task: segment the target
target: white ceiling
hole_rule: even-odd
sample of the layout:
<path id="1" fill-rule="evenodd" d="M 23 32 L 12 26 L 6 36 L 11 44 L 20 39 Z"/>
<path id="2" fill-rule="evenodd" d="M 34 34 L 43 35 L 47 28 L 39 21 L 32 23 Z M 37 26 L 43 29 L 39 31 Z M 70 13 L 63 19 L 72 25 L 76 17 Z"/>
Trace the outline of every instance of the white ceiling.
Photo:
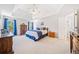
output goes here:
<path id="1" fill-rule="evenodd" d="M 54 5 L 50 4 L 36 4 L 35 7 L 38 8 L 39 12 L 40 13 L 36 15 L 38 15 L 38 18 L 47 17 L 45 16 L 53 15 L 57 14 L 59 12 L 63 5 L 59 4 L 52 4 Z M 19 17 L 23 17 L 23 18 L 31 16 L 31 10 L 33 9 L 33 5 L 31 4 L 28 5 L 28 4 L 24 5 L 15 5 L 15 7 L 13 13 L 14 16 Z M 18 15 L 19 15 L 20 16 L 18 16 Z"/>
<path id="2" fill-rule="evenodd" d="M 40 13 L 36 15 L 38 15 L 38 18 L 46 17 L 52 15 L 61 15 L 65 14 L 74 9 L 79 9 L 79 5 L 75 4 L 76 5 L 72 4 L 73 5 L 69 4 L 65 4 L 67 5 L 61 4 L 36 4 L 35 6 L 38 8 L 39 12 Z M 0 13 L 5 12 L 9 14 L 13 14 L 11 15 L 17 18 L 23 18 L 32 17 L 31 12 L 31 11 L 33 8 L 34 7 L 33 4 L 0 4 Z"/>
<path id="3" fill-rule="evenodd" d="M 79 12 L 79 4 L 65 4 L 61 9 L 58 15 L 65 15 L 75 10 L 78 10 Z"/>
<path id="4" fill-rule="evenodd" d="M 2 12 L 11 13 L 12 12 L 15 6 L 14 4 L 9 5 L 11 4 L 0 4 L 0 15 Z"/>

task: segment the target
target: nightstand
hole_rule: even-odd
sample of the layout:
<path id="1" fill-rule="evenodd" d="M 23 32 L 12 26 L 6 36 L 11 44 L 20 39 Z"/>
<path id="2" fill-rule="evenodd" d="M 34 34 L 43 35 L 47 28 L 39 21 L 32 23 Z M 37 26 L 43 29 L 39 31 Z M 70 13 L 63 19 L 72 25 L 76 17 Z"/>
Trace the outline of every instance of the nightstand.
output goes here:
<path id="1" fill-rule="evenodd" d="M 56 38 L 56 32 L 53 32 L 49 31 L 48 34 L 49 37 Z"/>

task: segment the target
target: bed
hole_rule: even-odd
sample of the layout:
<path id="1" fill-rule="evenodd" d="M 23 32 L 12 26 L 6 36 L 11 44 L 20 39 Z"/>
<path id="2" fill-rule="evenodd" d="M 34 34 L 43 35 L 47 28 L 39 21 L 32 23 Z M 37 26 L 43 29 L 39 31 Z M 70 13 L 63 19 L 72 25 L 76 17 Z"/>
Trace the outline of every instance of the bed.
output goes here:
<path id="1" fill-rule="evenodd" d="M 38 30 L 39 29 L 35 30 L 29 30 L 26 32 L 26 36 L 35 41 L 37 41 L 47 36 L 48 33 L 48 29 L 46 28 L 45 28 Z"/>

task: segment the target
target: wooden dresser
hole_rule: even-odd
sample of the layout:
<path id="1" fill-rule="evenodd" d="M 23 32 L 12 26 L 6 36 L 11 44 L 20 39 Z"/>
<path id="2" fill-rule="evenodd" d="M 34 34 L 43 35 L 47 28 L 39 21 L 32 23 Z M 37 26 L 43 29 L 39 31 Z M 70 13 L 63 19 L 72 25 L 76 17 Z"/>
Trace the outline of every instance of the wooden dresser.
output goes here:
<path id="1" fill-rule="evenodd" d="M 12 46 L 13 45 L 12 36 L 8 36 L 10 37 L 1 37 L 0 40 L 0 54 L 12 54 L 13 53 Z"/>
<path id="2" fill-rule="evenodd" d="M 24 23 L 20 25 L 20 35 L 24 35 L 26 33 L 27 29 L 27 25 L 25 25 Z"/>
<path id="3" fill-rule="evenodd" d="M 70 52 L 75 54 L 79 54 L 79 38 L 77 34 L 71 34 L 70 37 Z"/>
<path id="4" fill-rule="evenodd" d="M 49 37 L 55 38 L 56 37 L 56 33 L 54 32 L 49 31 L 48 34 Z"/>

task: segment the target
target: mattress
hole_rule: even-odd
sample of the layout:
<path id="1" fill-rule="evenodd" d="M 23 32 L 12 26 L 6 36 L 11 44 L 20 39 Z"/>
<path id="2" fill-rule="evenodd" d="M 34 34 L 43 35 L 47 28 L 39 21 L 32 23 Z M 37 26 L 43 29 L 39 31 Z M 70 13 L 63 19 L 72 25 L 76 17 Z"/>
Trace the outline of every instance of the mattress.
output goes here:
<path id="1" fill-rule="evenodd" d="M 47 34 L 47 30 L 39 30 L 42 32 L 42 36 L 43 35 Z"/>

